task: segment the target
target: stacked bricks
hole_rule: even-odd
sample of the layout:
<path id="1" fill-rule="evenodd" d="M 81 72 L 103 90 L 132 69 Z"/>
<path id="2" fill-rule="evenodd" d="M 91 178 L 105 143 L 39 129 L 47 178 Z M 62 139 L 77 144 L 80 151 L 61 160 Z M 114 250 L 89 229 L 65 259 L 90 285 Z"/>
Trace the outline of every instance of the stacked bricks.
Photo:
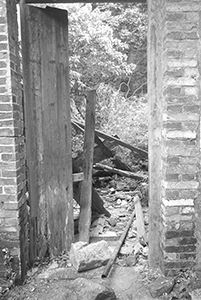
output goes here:
<path id="1" fill-rule="evenodd" d="M 11 257 L 11 268 L 14 275 L 18 278 L 24 275 L 28 258 L 27 215 L 27 207 L 25 195 L 26 190 L 25 171 L 25 165 L 24 142 L 22 93 L 21 78 L 19 48 L 16 4 L 14 0 L 1 0 L 0 3 L 0 271 L 0 277 L 5 276 L 7 269 L 2 249 L 8 249 Z"/>
<path id="2" fill-rule="evenodd" d="M 201 1 L 173 0 L 166 0 L 166 7 L 162 57 L 163 61 L 163 77 L 162 100 L 163 104 L 162 125 L 161 177 L 161 215 L 160 238 L 161 267 L 165 274 L 173 275 L 177 273 L 182 269 L 199 267 L 196 259 L 201 253 L 198 249 L 201 227 L 197 226 L 197 222 L 201 213 L 199 208 L 200 194 L 200 98 L 200 58 L 201 10 Z"/>

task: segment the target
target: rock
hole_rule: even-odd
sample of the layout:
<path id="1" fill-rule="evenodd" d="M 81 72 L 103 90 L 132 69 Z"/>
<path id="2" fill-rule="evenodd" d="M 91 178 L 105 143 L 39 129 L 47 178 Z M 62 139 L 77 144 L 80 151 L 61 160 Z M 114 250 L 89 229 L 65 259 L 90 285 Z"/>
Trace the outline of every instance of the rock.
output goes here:
<path id="1" fill-rule="evenodd" d="M 169 294 L 172 290 L 175 284 L 175 280 L 172 278 L 159 277 L 159 278 L 154 281 L 150 286 L 149 289 L 150 293 L 153 298 L 159 297 L 163 295 L 165 293 Z"/>
<path id="2" fill-rule="evenodd" d="M 117 199 L 116 203 L 117 205 L 121 205 L 121 201 L 122 203 L 121 199 Z"/>
<path id="3" fill-rule="evenodd" d="M 125 199 L 125 194 L 121 192 L 117 192 L 116 194 L 115 192 L 115 198 L 118 199 L 122 200 Z"/>
<path id="4" fill-rule="evenodd" d="M 103 228 L 104 226 L 105 220 L 104 216 L 102 216 L 100 217 L 94 221 L 92 225 L 91 224 L 90 233 L 90 237 L 97 236 L 103 232 Z"/>
<path id="5" fill-rule="evenodd" d="M 130 195 L 126 195 L 125 198 L 125 200 L 130 201 L 132 200 L 132 196 Z"/>
<path id="6" fill-rule="evenodd" d="M 119 191 L 123 190 L 126 186 L 125 183 L 120 182 L 116 182 L 116 190 Z"/>
<path id="7" fill-rule="evenodd" d="M 109 184 L 111 187 L 111 188 L 115 189 L 116 187 L 116 181 L 115 180 L 111 180 L 109 183 Z"/>
<path id="8" fill-rule="evenodd" d="M 132 253 L 134 249 L 134 245 L 133 245 L 126 244 L 122 246 L 119 253 L 122 255 L 128 255 L 132 254 Z"/>
<path id="9" fill-rule="evenodd" d="M 128 205 L 128 204 L 126 200 L 122 200 L 121 205 L 121 207 L 127 207 Z"/>
<path id="10" fill-rule="evenodd" d="M 70 283 L 68 288 L 65 294 L 63 295 L 61 300 L 70 300 L 68 299 L 75 300 L 117 300 L 116 296 L 113 290 L 110 288 L 100 284 L 96 283 L 93 281 L 83 278 L 79 278 Z"/>
<path id="11" fill-rule="evenodd" d="M 142 245 L 138 242 L 134 245 L 134 255 L 136 255 L 140 253 L 142 253 L 142 249 L 143 249 Z"/>
<path id="12" fill-rule="evenodd" d="M 33 268 L 29 270 L 28 269 L 27 276 L 29 277 L 33 276 L 38 272 L 39 268 L 37 267 Z"/>
<path id="13" fill-rule="evenodd" d="M 108 245 L 106 241 L 101 241 L 87 245 L 87 243 L 81 242 L 74 243 L 71 245 L 70 254 L 70 260 L 73 266 L 78 272 L 95 268 L 99 267 L 107 263 L 111 255 L 111 252 Z"/>
<path id="14" fill-rule="evenodd" d="M 115 193 L 115 188 L 113 187 L 110 188 L 110 193 L 113 193 L 111 194 Z M 111 182 L 110 180 L 110 182 L 109 185 Z"/>
<path id="15" fill-rule="evenodd" d="M 118 235 L 114 232 L 112 231 L 108 231 L 104 232 L 105 233 L 99 235 L 99 236 L 102 240 L 115 241 L 119 239 Z"/>
<path id="16" fill-rule="evenodd" d="M 50 270 L 55 269 L 59 267 L 58 262 L 55 261 L 51 263 L 48 268 Z"/>
<path id="17" fill-rule="evenodd" d="M 115 225 L 116 227 L 117 222 L 117 218 L 112 216 L 107 220 L 110 225 L 114 227 Z"/>
<path id="18" fill-rule="evenodd" d="M 136 256 L 131 254 L 132 255 L 127 256 L 125 259 L 125 265 L 128 266 L 135 266 L 137 262 L 137 260 Z"/>

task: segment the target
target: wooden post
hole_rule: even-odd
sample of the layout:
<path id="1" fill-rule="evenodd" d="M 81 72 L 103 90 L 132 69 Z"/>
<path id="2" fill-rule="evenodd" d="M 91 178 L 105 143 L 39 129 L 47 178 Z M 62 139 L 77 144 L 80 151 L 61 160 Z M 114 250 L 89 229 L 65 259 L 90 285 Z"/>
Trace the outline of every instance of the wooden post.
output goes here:
<path id="1" fill-rule="evenodd" d="M 25 100 L 25 115 L 27 154 L 29 186 L 30 213 L 31 217 L 30 228 L 31 261 L 33 262 L 37 257 L 43 258 L 48 249 L 50 255 L 56 256 L 69 249 L 74 237 L 73 205 L 72 172 L 71 133 L 69 79 L 68 29 L 67 11 L 49 7 L 42 9 L 27 5 L 22 3 L 22 34 L 23 64 Z"/>
<path id="2" fill-rule="evenodd" d="M 91 223 L 91 207 L 92 199 L 91 201 L 92 189 L 92 179 L 93 157 L 94 146 L 95 128 L 95 104 L 96 92 L 93 90 L 87 92 L 86 116 L 85 126 L 84 149 L 84 158 L 83 165 L 84 179 L 81 185 L 80 198 L 80 206 L 79 229 L 79 241 L 89 242 L 89 231 Z"/>

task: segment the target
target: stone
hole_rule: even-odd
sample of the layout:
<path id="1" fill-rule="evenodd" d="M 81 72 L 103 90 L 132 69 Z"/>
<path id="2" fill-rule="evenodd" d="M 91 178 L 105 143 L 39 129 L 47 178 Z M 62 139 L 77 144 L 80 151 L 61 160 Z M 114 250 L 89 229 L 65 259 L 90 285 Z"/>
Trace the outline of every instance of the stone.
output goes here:
<path id="1" fill-rule="evenodd" d="M 61 300 L 70 300 L 68 299 L 75 300 L 117 300 L 115 293 L 112 289 L 103 285 L 97 283 L 91 280 L 90 280 L 83 278 L 78 278 L 71 283 L 70 283 L 65 294 L 63 295 Z"/>
<path id="2" fill-rule="evenodd" d="M 131 243 L 124 243 L 126 244 L 122 246 L 119 252 L 121 255 L 128 255 L 132 254 L 132 253 L 134 249 L 134 245 Z"/>
<path id="3" fill-rule="evenodd" d="M 117 205 L 121 205 L 121 201 L 122 203 L 121 199 L 117 199 L 116 203 Z"/>
<path id="4" fill-rule="evenodd" d="M 130 195 L 126 195 L 125 198 L 125 200 L 130 201 L 132 200 L 132 196 Z"/>
<path id="5" fill-rule="evenodd" d="M 98 235 L 103 233 L 104 223 L 105 225 L 105 220 L 104 216 L 100 216 L 99 218 L 95 220 L 91 226 L 90 231 L 90 237 L 98 236 Z"/>
<path id="6" fill-rule="evenodd" d="M 116 227 L 117 222 L 117 218 L 112 216 L 107 220 L 110 225 L 114 227 L 115 225 Z"/>
<path id="7" fill-rule="evenodd" d="M 51 270 L 51 269 L 55 269 L 59 267 L 58 262 L 55 261 L 50 264 L 48 269 Z"/>
<path id="8" fill-rule="evenodd" d="M 122 207 L 126 208 L 128 205 L 128 204 L 126 200 L 122 200 L 121 204 L 121 208 Z"/>
<path id="9" fill-rule="evenodd" d="M 115 193 L 115 198 L 118 199 L 122 200 L 125 199 L 125 194 L 122 192 L 119 192 Z"/>
<path id="10" fill-rule="evenodd" d="M 155 298 L 162 296 L 165 293 L 169 294 L 172 290 L 175 284 L 175 282 L 174 278 L 162 277 L 160 277 L 157 279 L 150 285 L 149 290 L 152 297 Z"/>
<path id="11" fill-rule="evenodd" d="M 88 270 L 96 268 L 101 266 L 107 263 L 107 262 L 111 256 L 111 252 L 107 242 L 105 241 L 101 241 L 87 245 L 87 243 L 83 242 L 79 242 L 71 244 L 70 255 L 70 261 L 75 269 L 79 272 Z"/>
<path id="12" fill-rule="evenodd" d="M 136 256 L 131 254 L 132 255 L 128 255 L 125 259 L 125 264 L 127 267 L 130 266 L 135 266 L 137 262 L 137 260 Z"/>
<path id="13" fill-rule="evenodd" d="M 136 255 L 140 253 L 142 253 L 143 249 L 142 245 L 138 242 L 137 242 L 134 247 L 134 255 Z"/>

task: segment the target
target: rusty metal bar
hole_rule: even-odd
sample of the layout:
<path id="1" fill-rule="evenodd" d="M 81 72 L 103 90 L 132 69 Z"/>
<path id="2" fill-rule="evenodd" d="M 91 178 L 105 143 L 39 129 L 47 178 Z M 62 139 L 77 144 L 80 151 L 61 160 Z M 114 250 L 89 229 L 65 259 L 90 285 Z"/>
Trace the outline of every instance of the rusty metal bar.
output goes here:
<path id="1" fill-rule="evenodd" d="M 118 244 L 112 255 L 112 256 L 109 260 L 105 268 L 101 277 L 104 278 L 106 278 L 108 275 L 112 266 L 115 261 L 123 243 L 126 237 L 132 223 L 133 219 L 135 215 L 135 210 L 134 210 L 127 225 L 118 242 Z M 141 200 L 140 199 L 138 195 L 136 195 L 134 199 L 134 204 Z"/>

